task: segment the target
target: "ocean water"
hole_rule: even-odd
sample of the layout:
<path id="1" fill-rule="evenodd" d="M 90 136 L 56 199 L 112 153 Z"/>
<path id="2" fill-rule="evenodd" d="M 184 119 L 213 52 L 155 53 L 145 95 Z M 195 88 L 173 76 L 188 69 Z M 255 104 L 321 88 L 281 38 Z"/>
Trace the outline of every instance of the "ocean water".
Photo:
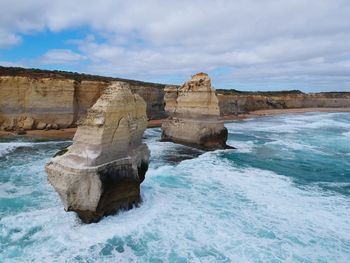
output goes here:
<path id="1" fill-rule="evenodd" d="M 152 156 L 150 168 L 142 185 L 143 202 L 138 208 L 107 217 L 97 224 L 82 225 L 74 214 L 65 212 L 58 196 L 47 182 L 44 165 L 56 151 L 70 143 L 69 141 L 46 141 L 38 142 L 18 140 L 0 141 L 0 262 L 345 262 L 350 262 L 350 113 L 309 113 L 283 115 L 235 122 L 226 124 L 229 131 L 229 143 L 239 149 L 205 153 L 172 143 L 159 143 L 160 128 L 148 129 L 144 138 L 151 150 Z"/>

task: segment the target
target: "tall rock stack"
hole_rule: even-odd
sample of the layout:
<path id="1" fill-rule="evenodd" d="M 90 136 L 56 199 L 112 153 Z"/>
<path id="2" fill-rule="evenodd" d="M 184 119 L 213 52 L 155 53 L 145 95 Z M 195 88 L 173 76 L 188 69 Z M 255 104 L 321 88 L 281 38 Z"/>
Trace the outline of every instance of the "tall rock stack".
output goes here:
<path id="1" fill-rule="evenodd" d="M 165 95 L 164 93 L 165 109 L 165 111 L 168 113 L 173 113 L 175 110 L 177 104 L 178 90 L 178 86 L 170 85 L 169 85 L 164 88 Z"/>
<path id="2" fill-rule="evenodd" d="M 73 140 L 73 144 L 69 147 L 67 152 L 60 156 L 54 157 L 46 166 L 49 181 L 58 193 L 63 202 L 66 211 L 75 211 L 84 223 L 96 222 L 104 216 L 114 213 L 120 209 L 128 209 L 140 202 L 140 184 L 144 179 L 148 166 L 150 153 L 148 147 L 142 143 L 142 136 L 147 125 L 146 103 L 140 96 L 131 92 L 127 83 L 116 82 L 109 86 L 88 112 L 85 118 L 79 126 Z"/>
<path id="3" fill-rule="evenodd" d="M 171 141 L 200 148 L 206 150 L 210 150 L 231 148 L 226 143 L 228 135 L 228 131 L 224 126 L 224 122 L 219 120 L 220 112 L 217 98 L 214 90 L 211 86 L 211 81 L 207 74 L 203 73 L 199 73 L 191 77 L 193 78 L 178 89 L 174 87 L 169 87 L 165 89 L 166 93 L 165 100 L 166 105 L 165 110 L 169 113 L 169 118 L 164 121 L 162 125 L 162 141 Z"/>

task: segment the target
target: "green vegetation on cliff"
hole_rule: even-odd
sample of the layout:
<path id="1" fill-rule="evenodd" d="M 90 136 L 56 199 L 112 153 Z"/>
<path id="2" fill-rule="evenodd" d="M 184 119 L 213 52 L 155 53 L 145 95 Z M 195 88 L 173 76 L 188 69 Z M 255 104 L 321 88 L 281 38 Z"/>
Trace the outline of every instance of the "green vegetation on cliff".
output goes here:
<path id="1" fill-rule="evenodd" d="M 156 87 L 162 89 L 166 86 L 163 84 L 147 82 L 140 81 L 120 78 L 108 77 L 87 74 L 74 72 L 71 72 L 56 70 L 28 69 L 17 67 L 6 67 L 0 66 L 0 76 L 17 76 L 37 78 L 44 78 L 67 79 L 71 79 L 79 82 L 84 80 L 95 81 L 109 82 L 114 81 L 121 81 L 129 83 L 135 85 Z"/>

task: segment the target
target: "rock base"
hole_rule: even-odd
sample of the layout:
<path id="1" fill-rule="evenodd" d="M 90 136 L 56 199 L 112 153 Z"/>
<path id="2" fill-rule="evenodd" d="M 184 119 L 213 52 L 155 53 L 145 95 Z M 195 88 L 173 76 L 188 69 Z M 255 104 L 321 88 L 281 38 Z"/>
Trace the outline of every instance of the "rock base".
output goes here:
<path id="1" fill-rule="evenodd" d="M 209 120 L 188 119 L 180 118 L 173 117 L 166 120 L 162 123 L 162 134 L 161 141 L 169 141 L 186 145 L 204 150 L 231 149 L 235 148 L 226 144 L 228 133 L 227 129 L 224 126 L 224 122 L 215 119 Z"/>
<path id="2" fill-rule="evenodd" d="M 65 211 L 75 211 L 84 223 L 98 222 L 103 216 L 115 213 L 121 209 L 128 209 L 140 202 L 140 185 L 145 177 L 149 162 L 150 152 L 146 144 L 142 143 L 142 135 L 147 126 L 146 103 L 139 95 L 133 94 L 127 84 L 120 82 L 115 82 L 106 89 L 81 122 L 76 132 L 71 146 L 57 154 L 46 166 L 49 181 L 58 193 L 64 205 Z"/>
<path id="3" fill-rule="evenodd" d="M 54 186 L 63 202 L 66 211 L 74 211 L 84 223 L 98 222 L 102 217 L 113 214 L 121 210 L 127 210 L 138 204 L 141 200 L 140 193 L 140 185 L 144 179 L 148 166 L 149 151 L 146 145 L 142 145 L 136 150 L 144 153 L 144 159 L 136 159 L 128 157 L 95 167 L 77 168 L 68 167 L 57 162 L 50 162 L 46 167 L 49 182 Z"/>

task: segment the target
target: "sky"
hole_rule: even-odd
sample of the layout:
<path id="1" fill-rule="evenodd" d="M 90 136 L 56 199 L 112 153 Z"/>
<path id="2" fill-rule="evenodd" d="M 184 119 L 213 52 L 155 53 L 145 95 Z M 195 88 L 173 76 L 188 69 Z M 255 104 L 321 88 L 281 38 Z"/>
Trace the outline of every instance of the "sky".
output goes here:
<path id="1" fill-rule="evenodd" d="M 33 68 L 64 70 L 172 84 L 181 84 L 197 72 L 204 72 L 208 73 L 215 88 L 232 88 L 242 90 L 284 90 L 297 89 L 307 92 L 330 91 L 350 91 L 350 0 L 223 0 L 146 0 L 140 1 L 132 0 L 0 0 L 0 66 L 19 66 Z"/>

